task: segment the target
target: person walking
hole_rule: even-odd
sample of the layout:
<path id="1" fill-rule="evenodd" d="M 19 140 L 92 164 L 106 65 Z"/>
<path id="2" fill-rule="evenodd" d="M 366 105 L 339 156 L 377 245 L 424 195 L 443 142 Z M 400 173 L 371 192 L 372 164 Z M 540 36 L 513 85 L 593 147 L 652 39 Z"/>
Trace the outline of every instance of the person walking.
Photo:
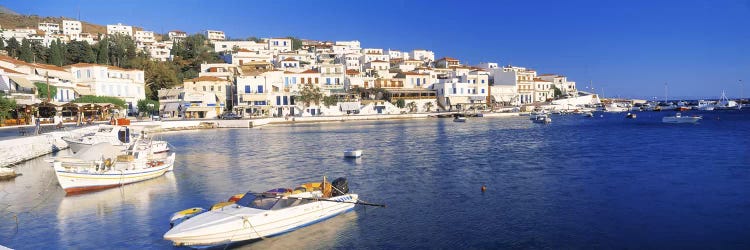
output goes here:
<path id="1" fill-rule="evenodd" d="M 36 135 L 40 134 L 40 126 L 41 122 L 39 118 L 37 116 L 35 119 L 35 133 Z"/>

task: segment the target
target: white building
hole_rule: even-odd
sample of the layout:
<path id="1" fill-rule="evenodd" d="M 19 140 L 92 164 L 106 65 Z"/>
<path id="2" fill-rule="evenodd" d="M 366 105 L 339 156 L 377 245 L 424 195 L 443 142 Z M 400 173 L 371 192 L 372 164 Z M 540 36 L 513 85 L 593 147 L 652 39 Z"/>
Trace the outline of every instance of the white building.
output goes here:
<path id="1" fill-rule="evenodd" d="M 335 45 L 345 46 L 354 49 L 358 50 L 361 49 L 360 44 L 361 43 L 357 40 L 353 40 L 351 41 L 337 41 L 336 40 Z"/>
<path id="2" fill-rule="evenodd" d="M 82 32 L 82 23 L 79 21 L 67 20 L 63 20 L 62 23 L 62 30 L 63 34 L 71 36 L 72 35 L 80 35 Z M 71 39 L 73 39 L 72 36 Z"/>
<path id="3" fill-rule="evenodd" d="M 535 94 L 535 88 L 534 79 L 538 77 L 536 71 L 522 67 L 510 66 L 489 70 L 493 76 L 495 86 L 503 85 L 506 86 L 514 86 L 518 92 L 516 98 L 513 98 L 512 105 L 516 105 L 529 104 L 537 101 L 537 94 Z"/>
<path id="4" fill-rule="evenodd" d="M 436 91 L 438 105 L 444 109 L 451 110 L 465 110 L 473 106 L 485 106 L 488 95 L 489 88 L 487 75 L 473 72 L 471 74 L 458 77 L 451 77 L 440 79 L 432 85 L 432 89 Z"/>
<path id="5" fill-rule="evenodd" d="M 133 37 L 133 30 L 132 26 L 124 25 L 120 23 L 119 23 L 115 25 L 107 25 L 107 34 L 110 35 L 120 34 L 129 36 Z"/>
<path id="6" fill-rule="evenodd" d="M 171 52 L 173 45 L 173 41 L 167 41 L 165 42 L 156 42 L 149 45 L 145 46 L 145 50 L 147 50 L 153 60 L 160 61 L 167 61 L 172 59 Z"/>
<path id="7" fill-rule="evenodd" d="M 156 41 L 153 31 L 136 31 L 135 34 L 134 39 L 136 43 L 137 48 L 144 50 L 148 45 L 149 46 L 153 45 Z"/>
<path id="8" fill-rule="evenodd" d="M 225 63 L 215 63 L 207 64 L 209 63 L 200 64 L 201 70 L 199 73 L 200 77 L 206 76 L 207 77 L 217 77 L 226 80 L 233 80 L 235 75 L 239 74 L 239 67 L 236 65 Z"/>
<path id="9" fill-rule="evenodd" d="M 539 78 L 551 82 L 555 87 L 561 91 L 563 95 L 573 95 L 577 94 L 576 82 L 572 81 L 568 81 L 566 76 L 554 74 L 543 74 L 538 76 Z"/>
<path id="10" fill-rule="evenodd" d="M 254 62 L 262 62 L 273 63 L 273 54 L 270 53 L 270 51 L 253 51 L 245 49 L 238 49 L 235 53 L 224 54 L 222 57 L 226 63 L 229 63 L 240 66 L 247 63 Z"/>
<path id="11" fill-rule="evenodd" d="M 125 69 L 117 67 L 104 65 L 81 63 L 77 64 L 69 65 L 64 67 L 72 74 L 73 81 L 76 85 L 78 93 L 82 95 L 91 95 L 117 97 L 123 99 L 128 106 L 128 111 L 137 112 L 137 101 L 145 99 L 145 92 L 144 71 L 132 69 Z"/>
<path id="12" fill-rule="evenodd" d="M 390 50 L 389 48 L 388 53 L 389 57 L 392 59 L 400 59 L 407 60 L 409 59 L 409 55 L 408 53 L 396 50 Z"/>
<path id="13" fill-rule="evenodd" d="M 497 63 L 491 62 L 482 62 L 475 66 L 486 70 L 489 72 L 493 72 L 491 70 L 495 69 L 499 69 L 499 67 Z"/>
<path id="14" fill-rule="evenodd" d="M 435 61 L 435 55 L 433 51 L 426 50 L 420 49 L 416 49 L 411 52 L 410 58 L 413 59 L 420 60 L 426 62 L 431 62 Z"/>
<path id="15" fill-rule="evenodd" d="M 213 43 L 215 52 L 231 52 L 235 50 L 242 49 L 253 51 L 259 51 L 268 49 L 268 43 L 257 43 L 254 41 L 216 41 Z"/>
<path id="16" fill-rule="evenodd" d="M 187 37 L 187 33 L 182 31 L 177 30 L 173 30 L 168 32 L 169 39 L 174 42 L 178 42 L 183 40 Z"/>
<path id="17" fill-rule="evenodd" d="M 222 41 L 226 40 L 226 37 L 224 32 L 223 31 L 213 30 L 206 30 L 206 36 L 208 39 L 209 40 L 213 42 L 216 41 Z"/>
<path id="18" fill-rule="evenodd" d="M 271 39 L 267 39 L 268 45 L 268 49 L 270 50 L 279 52 L 292 51 L 292 39 L 288 38 L 269 38 Z"/>
<path id="19" fill-rule="evenodd" d="M 43 31 L 47 34 L 59 34 L 61 33 L 60 29 L 60 25 L 56 23 L 39 23 L 38 25 L 38 29 Z"/>

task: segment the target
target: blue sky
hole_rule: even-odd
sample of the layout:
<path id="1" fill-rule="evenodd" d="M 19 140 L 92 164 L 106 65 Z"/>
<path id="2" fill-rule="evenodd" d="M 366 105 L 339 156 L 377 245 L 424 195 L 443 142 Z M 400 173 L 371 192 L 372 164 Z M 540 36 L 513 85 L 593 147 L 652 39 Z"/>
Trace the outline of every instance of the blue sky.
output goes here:
<path id="1" fill-rule="evenodd" d="M 673 97 L 716 97 L 725 89 L 730 96 L 739 96 L 741 91 L 739 80 L 743 81 L 745 96 L 750 96 L 750 0 L 680 1 L 396 1 L 158 1 L 120 1 L 108 2 L 85 0 L 57 1 L 16 1 L 1 4 L 21 14 L 76 17 L 80 13 L 81 20 L 104 25 L 121 22 L 161 33 L 176 29 L 192 33 L 208 29 L 224 30 L 228 36 L 235 38 L 292 36 L 322 40 L 360 40 L 363 46 L 408 50 L 419 48 L 434 50 L 437 57 L 450 56 L 472 64 L 488 61 L 534 68 L 541 73 L 557 73 L 566 75 L 583 89 L 592 82 L 595 89 L 607 96 L 636 97 L 663 97 L 665 82 L 669 87 L 669 95 Z"/>

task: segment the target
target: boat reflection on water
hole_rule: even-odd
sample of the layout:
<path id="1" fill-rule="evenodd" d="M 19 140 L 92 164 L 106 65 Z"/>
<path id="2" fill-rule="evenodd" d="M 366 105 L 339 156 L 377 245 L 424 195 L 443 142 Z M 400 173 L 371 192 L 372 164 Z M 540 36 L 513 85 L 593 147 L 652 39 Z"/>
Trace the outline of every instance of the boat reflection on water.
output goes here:
<path id="1" fill-rule="evenodd" d="M 176 178 L 173 172 L 167 172 L 161 177 L 105 190 L 62 197 L 57 210 L 57 231 L 62 242 L 75 243 L 77 247 L 86 248 L 101 246 L 109 241 L 128 241 L 123 238 L 112 239 L 111 235 L 128 235 L 133 233 L 126 232 L 135 225 L 141 225 L 139 234 L 143 234 L 151 231 L 156 232 L 162 229 L 151 227 L 151 221 L 157 214 L 153 210 L 163 205 L 165 199 L 177 192 Z M 114 224 L 130 225 L 117 228 L 107 227 L 108 233 L 97 234 L 92 232 L 101 231 L 104 226 Z M 81 231 L 91 235 L 88 245 L 79 243 Z"/>
<path id="2" fill-rule="evenodd" d="M 357 209 L 340 215 L 327 220 L 281 235 L 237 246 L 237 249 L 332 249 L 337 247 L 339 240 L 351 234 L 346 232 L 356 231 L 358 214 Z"/>

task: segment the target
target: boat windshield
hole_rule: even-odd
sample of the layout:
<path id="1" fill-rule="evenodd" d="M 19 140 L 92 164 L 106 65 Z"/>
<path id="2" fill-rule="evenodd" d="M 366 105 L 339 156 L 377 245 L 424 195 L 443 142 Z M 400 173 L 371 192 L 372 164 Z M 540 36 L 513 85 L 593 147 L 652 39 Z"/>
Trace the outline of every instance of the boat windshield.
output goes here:
<path id="1" fill-rule="evenodd" d="M 253 208 L 265 210 L 270 210 L 279 199 L 274 196 L 258 195 L 251 192 L 247 192 L 241 199 L 236 202 L 237 205 Z"/>

